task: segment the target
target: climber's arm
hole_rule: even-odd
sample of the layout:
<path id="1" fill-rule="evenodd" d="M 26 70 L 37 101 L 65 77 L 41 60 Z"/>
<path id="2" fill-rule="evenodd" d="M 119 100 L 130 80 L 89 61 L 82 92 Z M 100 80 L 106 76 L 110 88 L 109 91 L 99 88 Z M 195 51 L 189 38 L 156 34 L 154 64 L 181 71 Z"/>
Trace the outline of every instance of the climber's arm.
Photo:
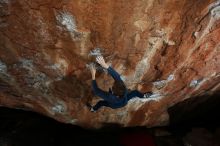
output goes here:
<path id="1" fill-rule="evenodd" d="M 92 80 L 95 80 L 96 70 L 95 66 L 93 64 L 90 68 L 91 73 L 92 77 Z"/>
<path id="2" fill-rule="evenodd" d="M 94 93 L 94 94 L 104 99 L 108 99 L 108 93 L 100 89 L 97 84 L 95 79 L 96 69 L 94 65 L 91 65 L 90 69 L 92 77 L 92 89 Z"/>
<path id="3" fill-rule="evenodd" d="M 109 93 L 104 91 L 98 87 L 98 86 L 96 82 L 96 80 L 92 80 L 92 89 L 95 95 L 96 95 L 106 100 L 108 100 Z"/>
<path id="4" fill-rule="evenodd" d="M 119 79 L 121 81 L 120 75 L 111 67 L 109 67 L 111 66 L 107 64 L 102 56 L 100 56 L 96 58 L 96 60 L 103 68 L 107 69 L 109 74 L 116 80 L 118 81 Z"/>
<path id="5" fill-rule="evenodd" d="M 118 72 L 116 72 L 113 68 L 109 66 L 107 69 L 109 74 L 115 79 L 113 80 L 120 81 L 121 81 L 121 78 Z"/>

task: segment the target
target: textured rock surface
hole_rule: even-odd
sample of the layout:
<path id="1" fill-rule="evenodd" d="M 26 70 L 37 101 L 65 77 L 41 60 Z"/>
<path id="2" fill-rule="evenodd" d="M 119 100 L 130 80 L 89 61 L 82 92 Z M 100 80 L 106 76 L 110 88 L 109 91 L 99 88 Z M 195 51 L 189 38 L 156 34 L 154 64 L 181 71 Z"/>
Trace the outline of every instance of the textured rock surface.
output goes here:
<path id="1" fill-rule="evenodd" d="M 62 122 L 75 124 L 87 127 L 98 127 L 108 124 L 118 124 L 122 126 L 129 126 L 144 125 L 149 127 L 169 124 L 169 119 L 166 109 L 188 98 L 206 94 L 210 95 L 220 90 L 220 9 L 220 1 L 214 0 L 132 0 L 128 1 L 124 0 L 39 0 L 0 0 L 0 105 L 9 107 L 35 111 L 43 114 Z M 120 72 L 127 86 L 131 89 L 138 89 L 144 92 L 152 90 L 155 94 L 155 99 L 132 99 L 125 107 L 115 110 L 107 108 L 103 108 L 96 113 L 91 113 L 85 106 L 86 102 L 94 103 L 100 99 L 91 93 L 91 76 L 85 65 L 93 59 L 90 54 L 94 47 L 101 47 L 101 52 L 112 64 L 116 70 Z M 106 73 L 101 73 L 96 76 L 100 88 L 107 89 L 112 83 L 112 79 Z"/>

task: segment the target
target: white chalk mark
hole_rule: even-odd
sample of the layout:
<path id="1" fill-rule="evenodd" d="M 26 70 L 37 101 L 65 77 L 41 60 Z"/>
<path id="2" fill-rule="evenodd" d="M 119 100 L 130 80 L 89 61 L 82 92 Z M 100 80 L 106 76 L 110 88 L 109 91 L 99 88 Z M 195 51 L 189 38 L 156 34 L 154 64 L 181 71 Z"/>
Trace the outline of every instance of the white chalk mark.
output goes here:
<path id="1" fill-rule="evenodd" d="M 63 25 L 65 26 L 67 30 L 71 32 L 75 32 L 77 27 L 76 28 L 76 24 L 74 16 L 73 17 L 70 13 L 66 12 L 60 12 L 60 14 L 56 16 L 57 20 Z"/>
<path id="2" fill-rule="evenodd" d="M 174 74 L 172 74 L 168 76 L 167 81 L 172 81 L 174 78 Z"/>
<path id="3" fill-rule="evenodd" d="M 92 50 L 91 50 L 89 54 L 89 56 L 93 56 L 97 57 L 98 56 L 102 56 L 101 50 L 103 49 L 99 48 L 96 48 Z"/>
<path id="4" fill-rule="evenodd" d="M 52 111 L 56 113 L 61 113 L 65 112 L 65 109 L 63 105 L 59 104 L 55 105 L 53 108 L 52 106 Z"/>

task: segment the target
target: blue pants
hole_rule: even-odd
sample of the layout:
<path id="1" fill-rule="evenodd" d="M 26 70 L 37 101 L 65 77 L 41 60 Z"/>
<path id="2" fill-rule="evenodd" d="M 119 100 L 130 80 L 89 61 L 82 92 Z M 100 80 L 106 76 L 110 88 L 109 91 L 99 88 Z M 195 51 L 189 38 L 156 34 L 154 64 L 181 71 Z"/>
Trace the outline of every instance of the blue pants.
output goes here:
<path id="1" fill-rule="evenodd" d="M 134 90 L 132 91 L 129 93 L 128 93 L 127 97 L 127 101 L 128 101 L 133 98 L 136 97 L 143 98 L 144 94 L 138 91 L 138 90 Z M 102 107 L 102 106 L 106 106 L 107 107 L 114 108 L 109 104 L 110 103 L 105 100 L 100 100 L 93 108 L 95 111 Z M 101 90 L 100 94 L 103 94 Z M 99 90 L 96 91 L 99 92 Z M 105 92 L 104 94 L 106 94 Z"/>
<path id="2" fill-rule="evenodd" d="M 136 97 L 143 98 L 144 96 L 145 95 L 137 90 L 132 90 L 134 91 L 129 92 L 127 96 L 128 101 L 134 97 Z"/>
<path id="3" fill-rule="evenodd" d="M 134 90 L 129 93 L 127 93 L 127 89 L 125 89 L 125 97 L 119 102 L 114 102 L 116 101 L 118 97 L 117 97 L 110 92 L 108 92 L 104 91 L 99 88 L 98 88 L 97 84 L 95 80 L 93 80 L 92 83 L 92 87 L 94 94 L 102 98 L 104 100 L 100 100 L 93 108 L 95 110 L 97 110 L 103 106 L 114 108 L 122 107 L 123 106 L 127 104 L 127 101 L 134 97 L 144 98 L 142 97 L 145 95 L 136 90 Z M 116 82 L 124 82 L 121 79 L 120 75 L 111 67 L 110 66 L 107 70 L 108 72 L 113 78 Z"/>

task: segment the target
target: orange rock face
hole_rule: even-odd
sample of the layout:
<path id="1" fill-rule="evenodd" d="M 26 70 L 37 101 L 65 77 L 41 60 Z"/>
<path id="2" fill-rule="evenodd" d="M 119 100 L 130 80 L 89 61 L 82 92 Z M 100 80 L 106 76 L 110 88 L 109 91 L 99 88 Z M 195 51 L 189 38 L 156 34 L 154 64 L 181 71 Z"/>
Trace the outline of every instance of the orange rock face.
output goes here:
<path id="1" fill-rule="evenodd" d="M 220 1 L 216 0 L 133 0 L 60 0 L 0 0 L 0 105 L 9 107 L 35 111 L 43 114 L 62 122 L 88 127 L 98 128 L 106 124 L 118 124 L 122 126 L 145 126 L 149 127 L 169 124 L 168 108 L 186 99 L 206 94 L 210 95 L 220 91 Z M 94 48 L 100 48 L 100 52 L 122 76 L 128 88 L 137 89 L 143 92 L 154 91 L 152 98 L 146 99 L 133 98 L 124 108 L 112 109 L 105 107 L 94 113 L 90 112 L 85 105 L 87 102 L 94 104 L 101 98 L 94 96 L 91 90 L 91 75 L 85 65 L 93 60 Z M 112 85 L 113 81 L 106 73 L 97 73 L 97 84 L 105 91 Z"/>

